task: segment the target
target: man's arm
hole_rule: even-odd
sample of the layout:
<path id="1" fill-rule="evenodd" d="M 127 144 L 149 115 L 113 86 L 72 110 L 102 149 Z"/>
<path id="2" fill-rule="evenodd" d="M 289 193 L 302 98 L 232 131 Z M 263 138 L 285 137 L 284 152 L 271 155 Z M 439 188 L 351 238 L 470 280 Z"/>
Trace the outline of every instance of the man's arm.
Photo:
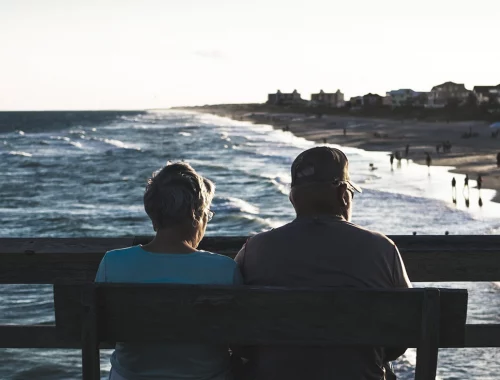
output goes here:
<path id="1" fill-rule="evenodd" d="M 394 288 L 412 288 L 412 285 L 409 279 L 407 274 L 406 269 L 397 246 L 394 245 L 393 273 Z"/>
<path id="2" fill-rule="evenodd" d="M 410 281 L 406 272 L 405 266 L 403 262 L 398 248 L 394 244 L 394 249 L 393 256 L 394 254 L 393 265 L 393 279 L 395 288 L 412 288 L 412 285 Z M 394 347 L 385 347 L 385 361 L 393 361 L 406 352 L 406 348 Z"/>

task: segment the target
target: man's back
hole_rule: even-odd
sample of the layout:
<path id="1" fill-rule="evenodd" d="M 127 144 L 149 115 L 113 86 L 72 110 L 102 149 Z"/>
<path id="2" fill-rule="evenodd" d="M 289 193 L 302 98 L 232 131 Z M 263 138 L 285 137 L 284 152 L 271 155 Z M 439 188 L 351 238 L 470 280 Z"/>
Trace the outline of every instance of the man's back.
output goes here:
<path id="1" fill-rule="evenodd" d="M 330 216 L 299 218 L 285 226 L 252 237 L 236 258 L 241 270 L 246 284 L 253 285 L 304 287 L 398 288 L 411 286 L 404 270 L 398 250 L 392 242 L 382 235 L 368 231 L 345 221 L 342 217 Z M 341 349 L 328 349 L 316 347 L 260 347 L 258 353 L 257 366 L 258 380 L 278 379 L 383 379 L 384 350 L 371 348 Z"/>

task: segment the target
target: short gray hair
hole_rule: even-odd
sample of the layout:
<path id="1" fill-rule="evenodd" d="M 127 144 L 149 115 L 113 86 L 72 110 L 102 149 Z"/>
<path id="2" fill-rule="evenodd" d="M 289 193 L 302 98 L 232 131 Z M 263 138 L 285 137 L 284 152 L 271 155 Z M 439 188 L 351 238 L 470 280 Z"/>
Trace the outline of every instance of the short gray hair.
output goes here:
<path id="1" fill-rule="evenodd" d="M 166 166 L 155 172 L 152 175 L 148 180 L 144 195 L 144 204 L 145 210 L 152 221 L 155 228 L 160 228 L 172 226 L 188 221 L 199 221 L 205 212 L 207 212 L 214 196 L 215 186 L 211 181 L 199 175 L 189 164 L 182 162 L 177 162 L 173 163 L 167 162 Z"/>

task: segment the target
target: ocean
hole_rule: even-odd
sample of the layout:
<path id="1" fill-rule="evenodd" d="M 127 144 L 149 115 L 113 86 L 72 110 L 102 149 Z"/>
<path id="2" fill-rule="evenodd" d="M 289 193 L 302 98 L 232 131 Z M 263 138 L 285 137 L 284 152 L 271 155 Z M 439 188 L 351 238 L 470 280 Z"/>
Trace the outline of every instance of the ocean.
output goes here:
<path id="1" fill-rule="evenodd" d="M 207 235 L 248 235 L 285 224 L 294 218 L 294 211 L 288 200 L 290 177 L 289 168 L 296 154 L 316 144 L 267 125 L 258 125 L 210 115 L 176 111 L 152 111 L 78 120 L 74 115 L 69 123 L 54 123 L 48 118 L 20 127 L 0 130 L 0 237 L 111 237 L 154 234 L 143 208 L 142 197 L 148 175 L 169 161 L 184 160 L 216 183 L 216 194 L 212 208 L 216 215 L 207 228 Z M 463 191 L 464 176 L 449 173 L 450 168 L 421 166 L 405 160 L 391 169 L 387 152 L 368 152 L 353 148 L 341 147 L 349 158 L 352 178 L 365 190 L 354 198 L 353 222 L 385 234 L 497 234 L 500 227 L 500 205 L 491 202 L 495 191 L 475 189 L 475 181 L 469 181 L 470 189 Z M 80 352 L 76 350 L 0 349 L 0 379 L 81 379 Z M 51 323 L 54 319 L 51 286 L 6 285 L 0 287 L 0 323 Z M 500 370 L 500 348 L 440 349 L 438 376 L 442 379 L 496 379 Z M 465 287 L 469 289 L 468 323 L 500 323 L 500 288 L 498 283 L 439 283 L 441 287 Z M 409 350 L 395 365 L 399 379 L 412 379 L 416 351 Z M 110 350 L 101 351 L 103 378 L 108 374 Z M 451 203 L 451 177 L 458 179 L 458 203 Z M 464 194 L 470 197 L 470 206 L 465 205 Z M 377 170 L 370 170 L 370 162 Z M 414 283 L 419 286 L 433 284 Z"/>

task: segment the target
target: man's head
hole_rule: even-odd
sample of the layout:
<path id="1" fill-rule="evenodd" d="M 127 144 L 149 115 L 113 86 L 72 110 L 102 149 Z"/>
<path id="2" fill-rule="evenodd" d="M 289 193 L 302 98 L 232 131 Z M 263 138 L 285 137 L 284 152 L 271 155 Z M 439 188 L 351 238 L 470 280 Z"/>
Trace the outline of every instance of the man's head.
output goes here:
<path id="1" fill-rule="evenodd" d="M 348 170 L 348 160 L 344 153 L 338 149 L 323 146 L 312 148 L 303 152 L 294 160 L 291 170 L 292 180 L 290 198 L 298 216 L 331 215 L 342 215 L 346 220 L 350 220 L 352 200 L 355 192 L 361 192 L 360 188 L 351 181 Z"/>

